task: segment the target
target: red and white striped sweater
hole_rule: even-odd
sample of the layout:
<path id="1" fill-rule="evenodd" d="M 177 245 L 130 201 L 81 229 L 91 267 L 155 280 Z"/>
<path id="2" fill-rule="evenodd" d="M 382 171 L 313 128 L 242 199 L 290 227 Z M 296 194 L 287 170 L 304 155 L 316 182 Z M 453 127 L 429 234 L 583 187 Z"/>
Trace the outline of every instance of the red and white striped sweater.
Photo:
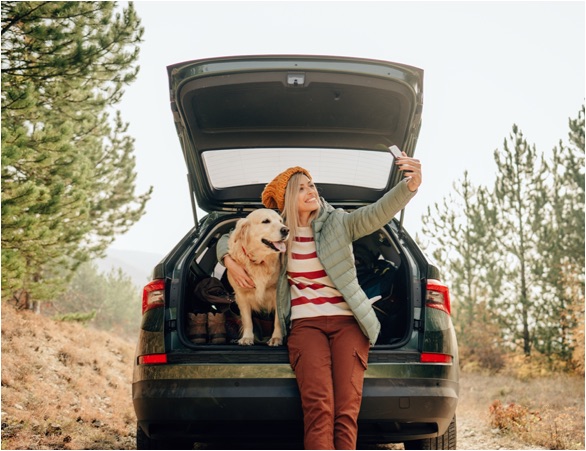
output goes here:
<path id="1" fill-rule="evenodd" d="M 326 273 L 317 256 L 315 243 L 311 227 L 303 227 L 298 229 L 298 236 L 294 237 L 288 259 L 287 268 L 288 281 L 291 288 L 291 320 L 295 319 L 322 316 L 347 315 L 352 316 L 352 312 L 339 291 L 334 287 L 332 281 Z"/>

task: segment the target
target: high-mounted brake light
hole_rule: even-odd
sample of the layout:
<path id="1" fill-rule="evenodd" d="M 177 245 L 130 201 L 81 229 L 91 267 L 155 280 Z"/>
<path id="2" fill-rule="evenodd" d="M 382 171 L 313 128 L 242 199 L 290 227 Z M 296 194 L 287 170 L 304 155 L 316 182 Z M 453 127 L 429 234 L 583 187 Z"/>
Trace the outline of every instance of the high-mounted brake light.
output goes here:
<path id="1" fill-rule="evenodd" d="M 165 282 L 163 279 L 158 279 L 150 282 L 143 288 L 142 309 L 143 314 L 147 311 L 151 309 L 156 307 L 160 307 L 164 306 L 164 302 Z"/>
<path id="2" fill-rule="evenodd" d="M 138 359 L 138 363 L 139 365 L 146 364 L 163 364 L 167 363 L 167 354 L 146 354 L 148 355 L 139 356 Z"/>
<path id="3" fill-rule="evenodd" d="M 444 311 L 449 315 L 451 314 L 451 307 L 449 291 L 448 286 L 438 280 L 429 279 L 427 283 L 426 306 Z"/>

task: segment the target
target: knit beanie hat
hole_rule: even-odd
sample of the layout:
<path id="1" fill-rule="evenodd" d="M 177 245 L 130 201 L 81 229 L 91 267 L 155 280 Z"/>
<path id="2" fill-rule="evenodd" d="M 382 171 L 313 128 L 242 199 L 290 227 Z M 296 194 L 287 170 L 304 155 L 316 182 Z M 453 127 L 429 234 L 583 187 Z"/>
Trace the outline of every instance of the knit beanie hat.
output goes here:
<path id="1" fill-rule="evenodd" d="M 261 197 L 263 205 L 267 208 L 277 208 L 281 213 L 284 208 L 285 194 L 286 188 L 291 176 L 297 173 L 302 173 L 311 179 L 311 175 L 306 169 L 297 166 L 289 168 L 278 175 L 269 183 L 265 187 L 262 193 Z"/>

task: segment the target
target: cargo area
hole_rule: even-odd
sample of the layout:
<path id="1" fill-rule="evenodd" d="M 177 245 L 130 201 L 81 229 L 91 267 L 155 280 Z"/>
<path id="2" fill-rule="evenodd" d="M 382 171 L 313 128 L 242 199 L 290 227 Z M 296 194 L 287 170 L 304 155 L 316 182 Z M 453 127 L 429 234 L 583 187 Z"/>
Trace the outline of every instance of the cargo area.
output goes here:
<path id="1" fill-rule="evenodd" d="M 216 248 L 219 239 L 234 228 L 238 217 L 233 216 L 215 222 L 202 232 L 198 247 L 191 250 L 185 260 L 185 267 L 189 266 L 189 271 L 184 271 L 182 294 L 177 314 L 181 317 L 179 335 L 183 334 L 183 342 L 189 347 L 204 347 L 208 348 L 220 345 L 245 350 L 250 347 L 238 345 L 239 332 L 239 310 L 233 296 L 233 290 L 228 281 L 225 267 L 218 262 Z M 376 346 L 392 349 L 402 346 L 410 338 L 413 321 L 413 305 L 410 282 L 411 278 L 406 254 L 394 232 L 389 229 L 381 229 L 372 234 L 354 242 L 353 249 L 358 278 L 374 309 L 381 324 L 381 331 Z M 201 318 L 205 315 L 207 321 L 225 321 L 226 341 L 219 340 L 210 333 L 205 339 L 200 335 L 195 339 L 193 332 L 194 314 Z M 253 316 L 255 340 L 255 345 L 268 347 L 266 343 L 272 334 L 274 314 L 266 312 L 255 312 Z M 210 278 L 214 278 L 215 300 L 220 302 L 210 302 L 210 297 L 202 296 L 202 281 Z M 209 280 L 204 285 L 209 285 Z"/>

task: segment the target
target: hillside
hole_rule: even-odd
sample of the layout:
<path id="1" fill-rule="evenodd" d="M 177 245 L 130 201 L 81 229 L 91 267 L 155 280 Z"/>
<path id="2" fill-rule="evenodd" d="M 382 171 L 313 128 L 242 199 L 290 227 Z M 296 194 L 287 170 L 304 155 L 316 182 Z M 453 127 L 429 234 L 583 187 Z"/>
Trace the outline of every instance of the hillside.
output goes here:
<path id="1" fill-rule="evenodd" d="M 131 400 L 131 384 L 134 344 L 117 336 L 74 323 L 58 322 L 29 311 L 15 310 L 11 305 L 2 304 L 2 366 L 1 370 L 2 396 L 2 449 L 135 449 L 135 435 L 136 421 Z M 474 373 L 463 373 L 461 379 L 461 387 L 458 411 L 458 449 L 584 449 L 584 379 L 579 376 L 556 375 L 522 381 L 506 375 L 488 376 Z M 504 405 L 518 407 L 514 410 L 504 410 L 500 421 L 510 419 L 523 428 L 512 431 L 500 430 L 490 425 L 489 408 L 495 399 L 501 400 Z M 198 445 L 198 449 L 216 449 L 211 445 Z M 402 445 L 389 445 L 388 449 L 402 449 Z M 264 449 L 259 445 L 252 445 L 248 449 Z M 245 449 L 241 442 L 232 449 Z"/>
<path id="2" fill-rule="evenodd" d="M 132 362 L 134 351 L 134 344 L 102 331 L 93 330 L 76 323 L 57 322 L 28 311 L 17 311 L 11 306 L 2 304 L 2 366 L 1 370 L 2 398 L 2 449 L 134 449 L 136 422 L 132 405 L 131 390 Z"/>
<path id="3" fill-rule="evenodd" d="M 132 279 L 133 283 L 141 289 L 150 279 L 154 266 L 162 260 L 163 256 L 158 254 L 147 252 L 132 250 L 125 250 L 109 248 L 104 259 L 94 260 L 100 271 L 108 273 L 110 270 L 119 268 Z"/>

